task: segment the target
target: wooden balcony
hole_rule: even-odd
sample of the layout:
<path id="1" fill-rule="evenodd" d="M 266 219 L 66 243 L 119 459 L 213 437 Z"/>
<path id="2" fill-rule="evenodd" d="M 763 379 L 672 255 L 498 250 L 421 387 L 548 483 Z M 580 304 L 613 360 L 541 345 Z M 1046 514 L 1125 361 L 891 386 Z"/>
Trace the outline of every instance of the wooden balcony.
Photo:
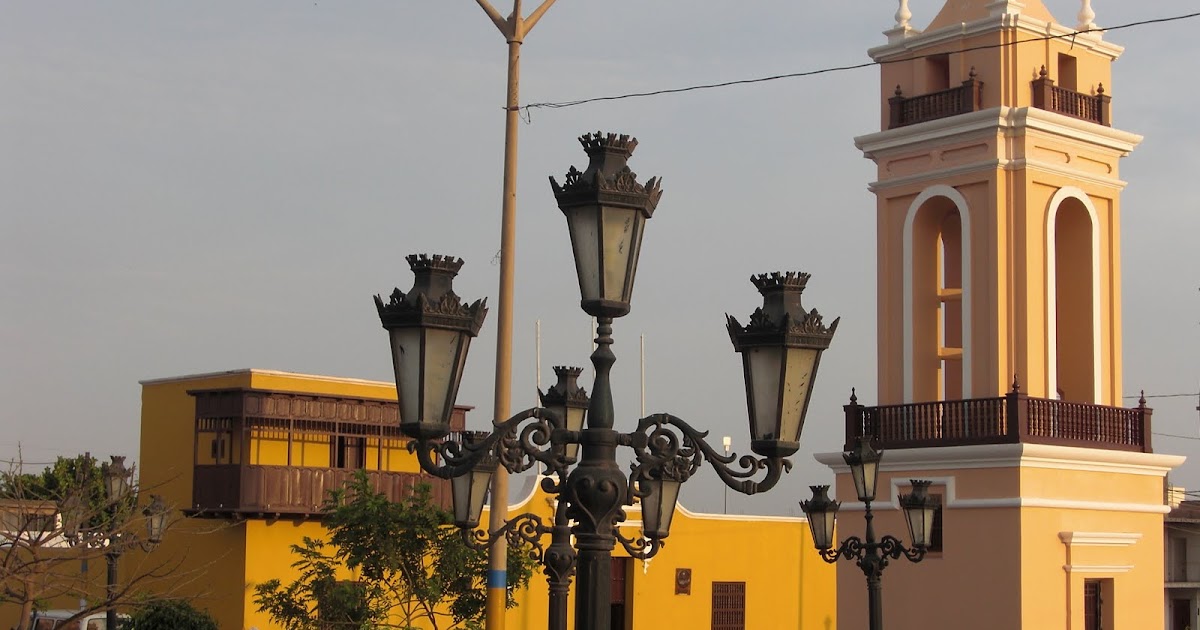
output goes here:
<path id="1" fill-rule="evenodd" d="M 356 471 L 352 469 L 258 465 L 218 464 L 194 466 L 192 515 L 219 517 L 241 516 L 248 517 L 318 517 L 329 491 L 340 488 L 351 479 Z M 434 503 L 450 510 L 450 493 L 449 482 L 422 474 L 369 470 L 367 474 L 375 489 L 397 502 L 411 495 L 418 482 L 431 484 Z"/>
<path id="2" fill-rule="evenodd" d="M 895 96 L 889 99 L 890 111 L 889 129 L 896 128 L 980 110 L 982 109 L 982 93 L 983 83 L 977 79 L 973 68 L 968 79 L 960 86 L 913 97 L 904 97 L 900 85 L 896 87 Z"/>
<path id="3" fill-rule="evenodd" d="M 1009 443 L 1034 443 L 1151 453 L 1151 411 L 1142 400 L 1136 408 L 1126 408 L 1029 397 L 1016 390 L 1002 397 L 866 407 L 853 402 L 846 406 L 845 449 L 850 450 L 859 436 L 875 435 L 884 449 L 895 449 Z"/>
<path id="4" fill-rule="evenodd" d="M 1111 97 L 1106 94 L 1102 83 L 1098 87 L 1094 96 L 1057 86 L 1048 76 L 1043 65 L 1039 78 L 1032 81 L 1032 105 L 1038 108 L 1106 126 L 1111 126 Z"/>

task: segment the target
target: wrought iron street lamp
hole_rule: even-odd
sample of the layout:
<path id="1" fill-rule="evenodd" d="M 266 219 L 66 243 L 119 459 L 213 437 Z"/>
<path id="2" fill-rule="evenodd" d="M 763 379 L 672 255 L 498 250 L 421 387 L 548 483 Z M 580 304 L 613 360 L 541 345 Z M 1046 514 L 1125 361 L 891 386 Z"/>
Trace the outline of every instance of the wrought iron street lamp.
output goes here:
<path id="1" fill-rule="evenodd" d="M 591 357 L 595 375 L 586 413 L 582 413 L 583 392 L 574 383 L 578 370 L 559 372 L 559 382 L 543 399 L 545 407 L 524 410 L 506 419 L 497 418 L 489 436 L 460 442 L 436 439 L 449 433 L 448 418 L 426 410 L 426 404 L 405 399 L 416 394 L 445 406 L 453 403 L 467 345 L 444 342 L 441 358 L 431 358 L 427 342 L 414 358 L 420 333 L 407 331 L 404 343 L 395 342 L 397 327 L 409 326 L 424 330 L 458 321 L 461 340 L 475 333 L 485 313 L 480 301 L 467 307 L 449 286 L 462 261 L 448 257 L 408 257 L 418 277 L 411 292 L 394 291 L 387 303 L 375 297 L 382 324 L 390 332 L 403 432 L 411 438 L 423 471 L 448 480 L 475 474 L 485 457 L 496 457 L 509 472 L 520 472 L 540 463 L 551 474 L 542 481 L 543 490 L 558 496 L 554 527 L 547 527 L 534 515 L 520 515 L 494 531 L 473 534 L 474 542 L 484 544 L 512 535 L 528 540 L 551 532 L 552 544 L 541 557 L 551 578 L 551 593 L 562 592 L 560 620 L 551 605 L 551 628 L 565 627 L 565 594 L 572 566 L 578 579 L 574 626 L 579 630 L 609 629 L 611 605 L 611 553 L 618 542 L 635 558 L 652 558 L 664 544 L 682 485 L 707 461 L 726 485 L 748 495 L 771 489 L 792 464 L 786 457 L 796 451 L 821 352 L 828 347 L 838 322 L 826 327 L 817 311 L 805 312 L 798 299 L 809 276 L 801 273 L 763 274 L 752 279 L 765 301 L 744 327 L 731 317 L 727 325 L 736 350 L 743 354 L 754 456 L 723 455 L 704 441 L 706 435 L 676 416 L 663 413 L 643 417 L 629 434 L 614 430 L 615 415 L 611 390 L 613 320 L 628 313 L 644 229 L 662 196 L 657 178 L 641 184 L 626 163 L 638 142 L 631 137 L 596 132 L 579 138 L 590 161 L 584 172 L 571 167 L 562 185 L 551 177 L 551 185 L 570 232 L 583 310 L 597 319 L 596 348 Z M 641 501 L 642 535 L 629 537 L 620 531 L 627 507 Z M 616 452 L 619 445 L 633 450 L 632 470 L 628 475 L 618 466 Z M 421 277 L 433 265 L 444 271 L 436 283 Z M 466 490 L 454 493 L 455 500 L 467 500 L 477 495 Z M 478 511 L 460 524 L 478 523 Z M 418 373 L 430 369 L 443 370 L 435 377 Z"/>
<path id="2" fill-rule="evenodd" d="M 119 559 L 127 551 L 135 546 L 149 552 L 162 542 L 170 511 L 160 495 L 151 495 L 151 501 L 142 511 L 146 527 L 144 537 L 123 528 L 137 499 L 132 490 L 133 469 L 124 465 L 125 456 L 111 456 L 111 462 L 102 465 L 106 504 L 102 510 L 97 510 L 79 487 L 66 496 L 59 507 L 65 539 L 69 545 L 104 550 L 107 567 L 106 594 L 107 601 L 106 628 L 117 628 L 117 611 L 114 603 L 117 597 Z"/>
<path id="3" fill-rule="evenodd" d="M 888 534 L 876 542 L 871 505 L 875 498 L 878 467 L 883 452 L 873 446 L 871 436 L 858 438 L 854 451 L 842 454 L 851 472 L 859 500 L 864 504 L 866 525 L 865 540 L 853 536 L 846 539 L 835 549 L 835 528 L 836 516 L 840 503 L 828 497 L 829 485 L 811 486 L 812 499 L 800 503 L 808 519 L 815 547 L 826 562 L 834 563 L 840 558 L 853 560 L 866 576 L 868 589 L 869 630 L 882 630 L 882 594 L 881 577 L 890 560 L 903 556 L 913 562 L 920 562 L 924 557 L 931 541 L 933 520 L 938 507 L 937 499 L 928 495 L 929 481 L 911 479 L 912 493 L 899 495 L 913 547 L 905 547 L 902 541 Z"/>

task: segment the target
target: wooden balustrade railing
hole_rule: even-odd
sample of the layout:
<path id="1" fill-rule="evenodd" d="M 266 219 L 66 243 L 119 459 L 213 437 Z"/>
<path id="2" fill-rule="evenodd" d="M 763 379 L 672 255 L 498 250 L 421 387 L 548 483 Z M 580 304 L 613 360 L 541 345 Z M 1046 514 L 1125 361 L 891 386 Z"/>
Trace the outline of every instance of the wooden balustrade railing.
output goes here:
<path id="1" fill-rule="evenodd" d="M 330 491 L 343 487 L 355 474 L 355 469 L 270 465 L 215 464 L 194 466 L 192 511 L 204 514 L 264 514 L 290 516 L 312 516 L 321 514 L 321 508 Z M 367 474 L 375 490 L 398 502 L 411 495 L 415 486 L 420 483 L 431 484 L 433 503 L 448 509 L 450 505 L 449 482 L 418 473 L 367 470 Z"/>
<path id="2" fill-rule="evenodd" d="M 896 87 L 895 95 L 889 99 L 890 112 L 889 129 L 976 111 L 982 109 L 982 93 L 983 83 L 977 79 L 973 67 L 968 79 L 960 86 L 913 97 L 904 96 L 900 87 Z"/>
<path id="3" fill-rule="evenodd" d="M 1040 69 L 1039 78 L 1032 81 L 1032 106 L 1038 108 L 1111 127 L 1111 97 L 1106 94 L 1103 84 L 1099 84 L 1094 95 L 1083 93 L 1057 86 L 1049 77 L 1044 66 Z"/>
<path id="4" fill-rule="evenodd" d="M 930 402 L 869 407 L 852 402 L 844 407 L 846 415 L 845 449 L 850 450 L 859 436 L 874 435 L 883 448 L 912 448 L 1025 442 L 1147 452 L 1151 452 L 1150 422 L 1152 411 L 1142 400 L 1138 407 L 1126 408 L 1029 397 L 1015 390 L 1002 397 Z"/>

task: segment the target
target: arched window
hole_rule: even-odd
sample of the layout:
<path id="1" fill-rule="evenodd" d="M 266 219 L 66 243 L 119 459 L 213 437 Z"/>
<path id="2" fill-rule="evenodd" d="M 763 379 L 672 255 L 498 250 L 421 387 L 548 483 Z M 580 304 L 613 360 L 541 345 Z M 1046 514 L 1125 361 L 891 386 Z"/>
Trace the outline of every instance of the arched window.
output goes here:
<path id="1" fill-rule="evenodd" d="M 1047 392 L 1049 396 L 1077 402 L 1102 403 L 1100 356 L 1099 225 L 1094 205 L 1083 191 L 1071 186 L 1060 190 L 1053 198 L 1048 209 L 1046 229 L 1047 239 Z"/>
<path id="2" fill-rule="evenodd" d="M 939 184 L 923 191 L 910 206 L 905 225 L 904 243 L 905 249 L 904 326 L 905 336 L 905 394 L 907 402 L 962 399 L 970 396 L 969 342 L 970 338 L 970 268 L 969 219 L 965 198 L 955 189 Z"/>

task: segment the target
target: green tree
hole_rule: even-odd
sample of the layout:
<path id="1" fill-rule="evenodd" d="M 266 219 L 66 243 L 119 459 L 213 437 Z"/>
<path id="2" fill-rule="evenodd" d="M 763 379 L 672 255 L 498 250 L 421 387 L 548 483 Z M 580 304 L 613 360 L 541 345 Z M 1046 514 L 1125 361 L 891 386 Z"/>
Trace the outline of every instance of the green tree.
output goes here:
<path id="1" fill-rule="evenodd" d="M 101 583 L 107 558 L 114 550 L 123 553 L 146 540 L 147 519 L 142 510 L 141 491 L 134 482 L 124 500 L 109 501 L 104 488 L 104 467 L 87 454 L 69 458 L 60 457 L 40 473 L 24 473 L 19 460 L 0 474 L 0 602 L 11 603 L 20 609 L 16 630 L 26 630 L 34 608 L 63 601 L 86 602 L 67 623 L 97 612 L 136 606 L 145 601 L 144 590 L 154 590 L 161 597 L 170 595 L 170 588 L 162 586 L 163 580 L 180 576 L 177 563 L 151 555 L 135 566 L 129 564 L 110 594 Z M 71 538 L 65 530 L 62 508 L 69 503 L 71 514 L 78 520 L 79 532 Z M 88 565 L 102 569 L 87 574 Z"/>
<path id="2" fill-rule="evenodd" d="M 215 620 L 208 612 L 199 610 L 185 600 L 162 600 L 150 602 L 136 610 L 128 621 L 120 625 L 122 630 L 220 630 Z"/>
<path id="3" fill-rule="evenodd" d="M 432 503 L 429 485 L 421 484 L 403 502 L 393 502 L 374 489 L 365 472 L 359 471 L 346 487 L 332 493 L 324 507 L 324 523 L 329 531 L 328 542 L 309 538 L 292 547 L 300 577 L 286 586 L 276 579 L 256 586 L 256 606 L 287 630 L 373 630 L 381 628 L 414 629 L 419 622 L 435 630 L 478 627 L 486 606 L 487 553 L 469 547 L 451 524 L 451 515 Z M 512 589 L 527 585 L 535 565 L 527 550 L 510 547 L 508 557 L 509 607 L 513 606 Z M 353 581 L 338 577 L 356 575 Z"/>

